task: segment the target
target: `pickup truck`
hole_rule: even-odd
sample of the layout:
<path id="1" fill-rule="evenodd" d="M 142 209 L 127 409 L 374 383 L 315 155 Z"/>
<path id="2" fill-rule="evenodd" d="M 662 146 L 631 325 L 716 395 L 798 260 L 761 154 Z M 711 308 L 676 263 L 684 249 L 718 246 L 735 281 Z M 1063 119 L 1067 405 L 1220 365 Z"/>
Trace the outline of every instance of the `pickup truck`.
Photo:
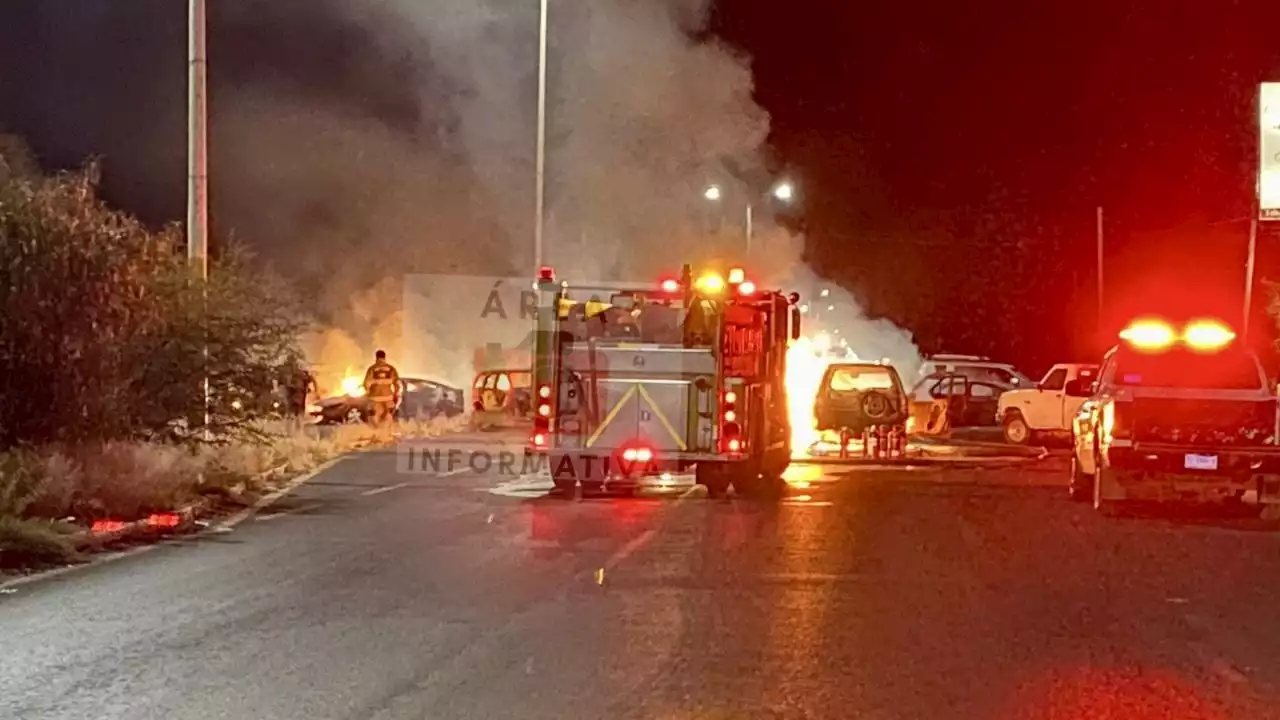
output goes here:
<path id="1" fill-rule="evenodd" d="M 1067 394 L 1065 390 L 1069 383 L 1080 381 L 1086 386 L 1093 382 L 1098 369 L 1097 363 L 1061 363 L 1053 366 L 1035 386 L 1007 391 L 1000 396 L 997 411 L 997 422 L 1003 426 L 1005 440 L 1011 444 L 1026 445 L 1041 437 L 1067 437 L 1071 429 L 1071 422 L 1084 400 Z"/>
<path id="2" fill-rule="evenodd" d="M 1113 515 L 1131 501 L 1217 501 L 1241 505 L 1254 493 L 1258 504 L 1280 504 L 1280 458 L 1277 398 L 1257 357 L 1247 349 L 1233 344 L 1234 334 L 1222 326 L 1193 324 L 1180 334 L 1149 326 L 1114 348 L 1105 356 L 1095 384 L 1069 383 L 1067 394 L 1085 400 L 1072 422 L 1071 498 L 1092 501 L 1098 511 Z"/>

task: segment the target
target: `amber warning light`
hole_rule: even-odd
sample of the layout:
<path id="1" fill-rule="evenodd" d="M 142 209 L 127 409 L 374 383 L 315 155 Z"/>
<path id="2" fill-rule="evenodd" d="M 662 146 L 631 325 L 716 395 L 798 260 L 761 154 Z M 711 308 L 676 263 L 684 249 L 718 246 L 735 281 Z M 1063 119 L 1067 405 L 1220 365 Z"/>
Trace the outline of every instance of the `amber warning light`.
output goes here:
<path id="1" fill-rule="evenodd" d="M 1120 333 L 1120 338 L 1136 348 L 1152 350 L 1165 348 L 1171 345 L 1175 339 L 1175 334 L 1172 328 L 1166 323 L 1155 320 L 1142 320 L 1134 323 Z"/>
<path id="2" fill-rule="evenodd" d="M 1233 341 L 1236 336 L 1234 332 L 1221 323 L 1209 320 L 1201 320 L 1189 324 L 1184 332 L 1184 339 L 1188 346 L 1194 349 L 1207 350 L 1215 350 L 1224 347 Z"/>
<path id="3" fill-rule="evenodd" d="M 1198 320 L 1188 324 L 1179 335 L 1169 323 L 1158 320 L 1139 320 L 1120 333 L 1120 338 L 1132 347 L 1141 350 L 1157 351 L 1164 350 L 1180 341 L 1192 350 L 1203 351 L 1219 350 L 1228 345 L 1235 339 L 1236 334 L 1223 323 L 1213 320 Z"/>

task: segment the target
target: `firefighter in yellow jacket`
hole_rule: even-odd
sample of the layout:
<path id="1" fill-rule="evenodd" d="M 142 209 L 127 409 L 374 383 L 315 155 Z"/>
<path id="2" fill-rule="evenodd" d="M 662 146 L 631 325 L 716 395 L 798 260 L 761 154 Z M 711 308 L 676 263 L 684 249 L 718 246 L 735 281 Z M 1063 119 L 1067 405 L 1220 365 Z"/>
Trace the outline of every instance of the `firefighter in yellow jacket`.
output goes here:
<path id="1" fill-rule="evenodd" d="M 386 353 L 382 350 L 377 350 L 375 357 L 375 363 L 367 369 L 363 384 L 367 397 L 370 402 L 374 426 L 381 428 L 387 426 L 391 421 L 399 401 L 400 379 L 397 369 L 386 361 Z"/>

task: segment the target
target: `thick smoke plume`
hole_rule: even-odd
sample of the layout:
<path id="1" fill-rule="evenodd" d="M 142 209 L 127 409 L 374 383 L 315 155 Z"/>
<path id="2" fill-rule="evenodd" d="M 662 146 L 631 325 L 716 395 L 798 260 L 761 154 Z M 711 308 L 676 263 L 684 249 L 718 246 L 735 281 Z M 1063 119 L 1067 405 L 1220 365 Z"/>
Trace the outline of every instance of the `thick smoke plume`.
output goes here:
<path id="1" fill-rule="evenodd" d="M 469 385 L 470 350 L 492 340 L 464 309 L 483 306 L 484 298 L 447 298 L 432 292 L 427 317 L 405 324 L 406 275 L 530 276 L 533 270 L 538 4 L 488 0 L 368 0 L 358 3 L 308 4 L 314 13 L 333 12 L 365 39 L 364 59 L 348 62 L 333 84 L 369 88 L 369 97 L 392 98 L 376 107 L 315 92 L 314 85 L 267 73 L 218 97 L 217 132 L 237 178 L 216 196 L 238 228 L 278 252 L 277 258 L 303 282 L 327 329 L 308 348 L 329 386 L 368 363 L 374 347 L 384 347 L 406 374 L 426 374 Z M 709 10 L 708 0 L 594 0 L 588 3 L 551 2 L 548 66 L 545 257 L 561 276 L 608 280 L 655 278 L 688 262 L 731 256 L 742 248 L 737 219 L 748 200 L 759 196 L 769 116 L 753 101 L 753 79 L 747 60 L 718 42 L 701 39 Z M 840 297 L 841 331 L 859 338 L 858 355 L 914 361 L 914 346 L 901 330 L 865 319 L 847 294 Z M 786 281 L 808 297 L 824 286 L 800 263 L 800 241 L 764 227 L 759 238 Z M 722 187 L 723 203 L 710 205 L 701 192 L 710 182 Z M 289 6 L 290 0 L 256 4 L 244 22 L 263 21 L 259 5 Z M 404 338 L 405 331 L 431 336 Z"/>

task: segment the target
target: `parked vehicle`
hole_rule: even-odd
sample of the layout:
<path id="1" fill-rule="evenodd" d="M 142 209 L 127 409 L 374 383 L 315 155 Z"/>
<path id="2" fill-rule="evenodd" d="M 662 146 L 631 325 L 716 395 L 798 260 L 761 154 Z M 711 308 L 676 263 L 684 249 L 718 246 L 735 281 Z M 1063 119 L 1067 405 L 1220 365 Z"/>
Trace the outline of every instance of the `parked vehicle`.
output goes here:
<path id="1" fill-rule="evenodd" d="M 1077 381 L 1087 387 L 1096 380 L 1098 364 L 1062 363 L 1053 366 L 1039 383 L 1031 387 L 1009 391 L 1000 397 L 996 421 L 1003 425 L 1005 440 L 1011 444 L 1026 445 L 1040 437 L 1065 437 L 1069 435 L 1072 421 L 1084 400 L 1066 393 L 1066 384 Z"/>
<path id="2" fill-rule="evenodd" d="M 997 407 L 1003 395 L 1015 387 L 993 380 L 976 380 L 967 375 L 955 372 L 941 372 L 924 377 L 911 391 L 911 416 L 908 430 L 912 433 L 934 435 L 945 434 L 954 428 L 977 427 L 991 427 L 997 424 Z"/>
<path id="3" fill-rule="evenodd" d="M 437 381 L 419 378 L 401 378 L 401 400 L 395 414 L 398 419 L 446 417 L 454 417 L 465 412 L 464 396 L 462 390 Z M 363 394 L 345 394 L 320 400 L 311 407 L 309 414 L 321 424 L 336 424 L 368 421 L 371 414 L 371 403 Z"/>
<path id="4" fill-rule="evenodd" d="M 827 367 L 814 403 L 814 411 L 818 431 L 846 431 L 859 436 L 866 430 L 878 427 L 899 427 L 905 430 L 905 424 L 909 415 L 910 401 L 896 370 L 891 365 L 874 363 L 837 363 Z"/>
<path id="5" fill-rule="evenodd" d="M 1078 379 L 1067 384 L 1066 394 L 1085 400 L 1072 422 L 1071 498 L 1091 501 L 1099 512 L 1115 513 L 1130 501 L 1218 501 L 1240 504 L 1253 492 L 1259 504 L 1280 504 L 1280 450 L 1277 446 L 1277 398 L 1256 355 L 1234 342 L 1236 334 L 1218 322 L 1198 321 L 1178 330 L 1166 322 L 1137 322 L 1121 334 L 1121 343 L 1107 353 L 1091 386 Z"/>
<path id="6" fill-rule="evenodd" d="M 1029 387 L 1034 385 L 1033 381 L 1010 364 L 992 361 L 989 357 L 970 355 L 938 354 L 927 357 L 919 373 L 920 378 L 938 374 L 954 373 L 966 376 L 973 380 L 1015 387 Z"/>

